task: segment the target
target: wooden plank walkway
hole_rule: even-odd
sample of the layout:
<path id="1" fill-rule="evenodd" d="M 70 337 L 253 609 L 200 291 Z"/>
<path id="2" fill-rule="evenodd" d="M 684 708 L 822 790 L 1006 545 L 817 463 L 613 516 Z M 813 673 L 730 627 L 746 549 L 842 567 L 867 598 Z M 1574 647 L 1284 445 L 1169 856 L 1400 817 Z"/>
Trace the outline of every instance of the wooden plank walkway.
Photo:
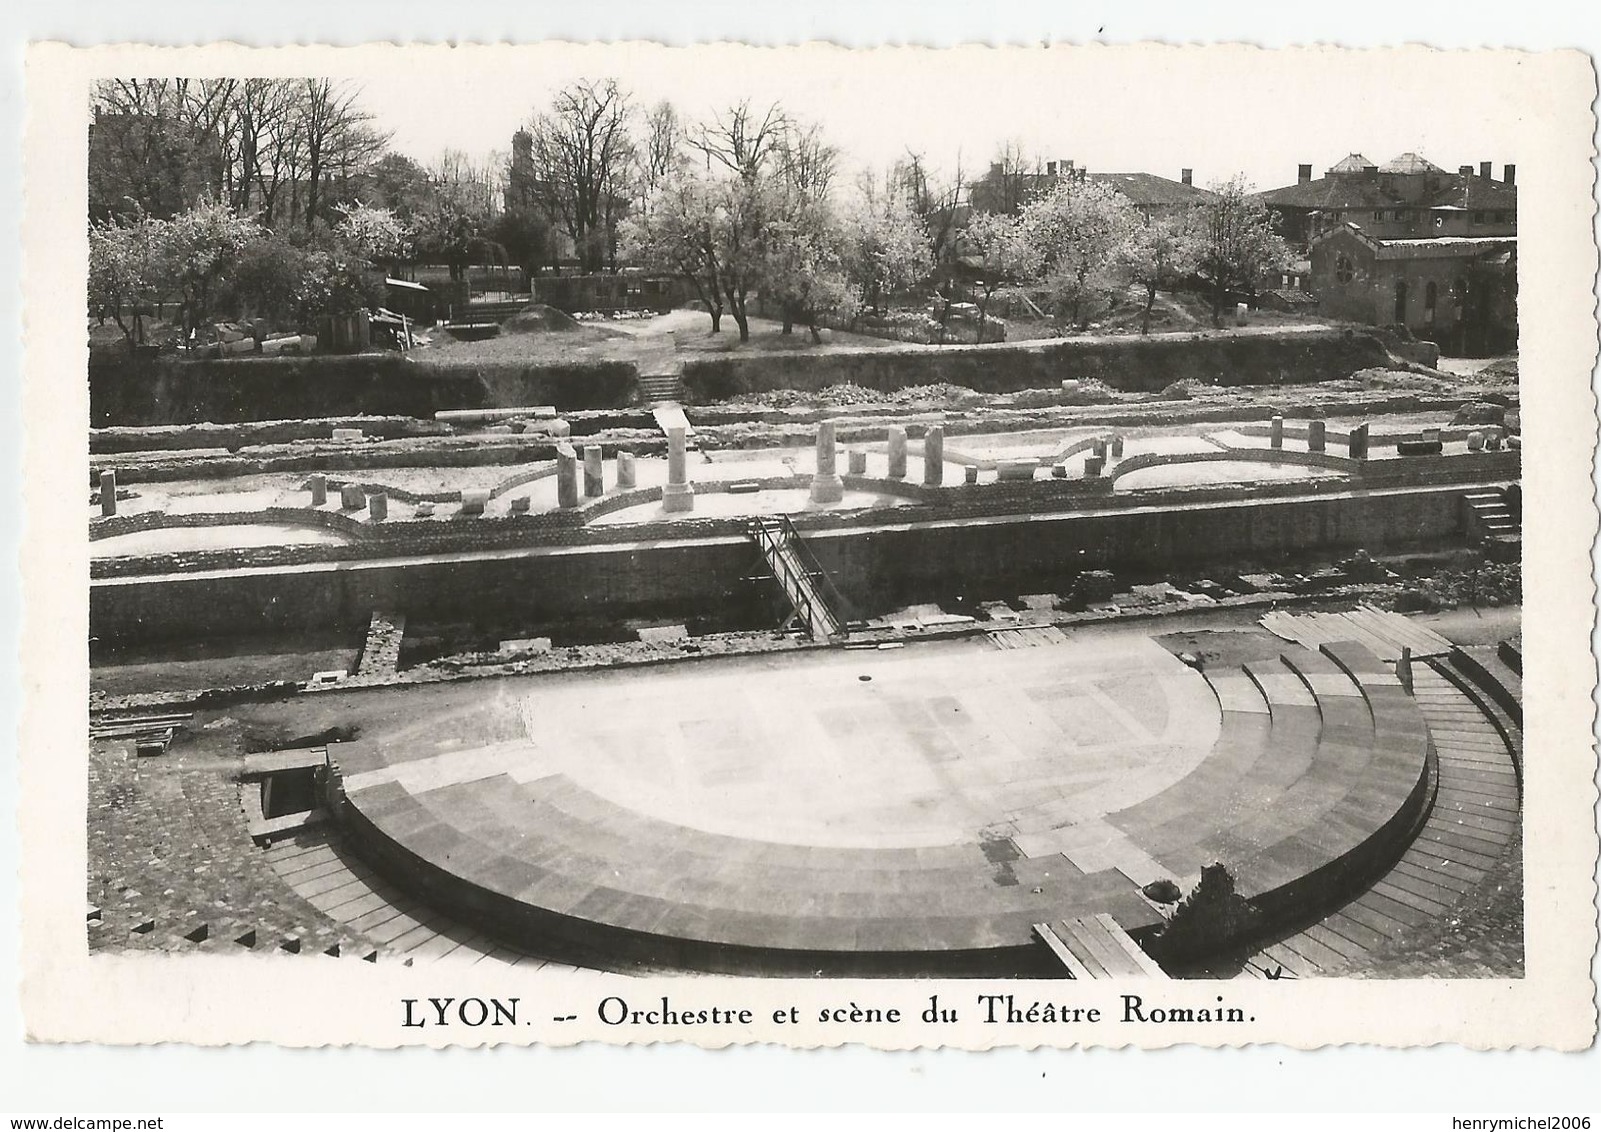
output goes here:
<path id="1" fill-rule="evenodd" d="M 1262 626 L 1281 638 L 1314 650 L 1325 644 L 1347 641 L 1360 642 L 1382 660 L 1392 663 L 1398 659 L 1403 647 L 1410 648 L 1414 658 L 1447 655 L 1454 646 L 1445 638 L 1399 614 L 1362 605 L 1348 612 L 1294 614 L 1282 611 L 1271 611 L 1259 619 Z"/>
<path id="2" fill-rule="evenodd" d="M 371 941 L 381 959 L 415 965 L 437 961 L 517 967 L 527 969 L 578 970 L 572 966 L 539 958 L 507 945 L 458 922 L 410 896 L 377 875 L 343 846 L 335 832 L 323 831 L 266 849 L 267 859 L 279 876 L 299 895 L 325 915 Z"/>
<path id="3" fill-rule="evenodd" d="M 1066 633 L 1053 625 L 987 630 L 987 636 L 1000 649 L 1012 649 L 1050 645 L 1064 643 L 1069 639 Z"/>
<path id="4" fill-rule="evenodd" d="M 1435 745 L 1439 768 L 1438 792 L 1428 820 L 1393 868 L 1361 894 L 1317 923 L 1267 945 L 1248 960 L 1242 976 L 1262 978 L 1333 976 L 1396 944 L 1448 914 L 1471 893 L 1500 858 L 1521 822 L 1521 799 L 1508 745 L 1500 731 L 1463 692 L 1433 669 L 1421 665 L 1414 668 L 1414 694 Z"/>
<path id="5" fill-rule="evenodd" d="M 1110 915 L 1102 913 L 1093 916 L 1075 917 L 1053 922 L 1033 924 L 1034 934 L 1050 949 L 1073 979 L 1167 978 L 1166 974 L 1139 946 Z"/>

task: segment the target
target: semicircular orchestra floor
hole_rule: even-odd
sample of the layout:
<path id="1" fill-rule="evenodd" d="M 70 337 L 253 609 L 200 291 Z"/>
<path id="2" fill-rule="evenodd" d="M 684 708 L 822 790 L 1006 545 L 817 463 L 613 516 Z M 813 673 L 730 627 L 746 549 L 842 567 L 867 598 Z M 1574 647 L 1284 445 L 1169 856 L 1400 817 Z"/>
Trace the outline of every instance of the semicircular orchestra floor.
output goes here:
<path id="1" fill-rule="evenodd" d="M 1139 888 L 1164 877 L 1187 887 L 1212 860 L 1229 860 L 1246 895 L 1271 900 L 1362 850 L 1400 820 L 1425 781 L 1427 730 L 1413 728 L 1396 677 L 1362 651 L 1326 655 L 1292 646 L 1281 660 L 1203 676 L 1148 639 L 1002 651 L 969 641 L 878 651 L 836 650 L 490 683 L 443 715 L 365 728 L 362 740 L 329 748 L 343 778 L 350 828 L 378 864 L 438 901 L 504 935 L 559 939 L 597 961 L 744 971 L 1033 971 L 1035 924 L 1104 913 L 1136 935 L 1163 922 Z"/>

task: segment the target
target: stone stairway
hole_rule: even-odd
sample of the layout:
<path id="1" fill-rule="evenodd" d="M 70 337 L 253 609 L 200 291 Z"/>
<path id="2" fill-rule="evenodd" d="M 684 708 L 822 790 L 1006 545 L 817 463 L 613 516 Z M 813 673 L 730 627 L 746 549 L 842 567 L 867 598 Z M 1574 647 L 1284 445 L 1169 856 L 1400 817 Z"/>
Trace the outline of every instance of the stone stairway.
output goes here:
<path id="1" fill-rule="evenodd" d="M 1502 491 L 1495 489 L 1484 489 L 1466 493 L 1463 497 L 1468 513 L 1467 529 L 1469 537 L 1483 543 L 1487 552 L 1495 559 L 1514 558 L 1521 546 L 1521 516 L 1513 514 Z"/>
<path id="2" fill-rule="evenodd" d="M 398 661 L 404 635 L 406 619 L 402 613 L 376 610 L 372 613 L 367 635 L 356 675 L 363 678 L 385 678 L 393 676 L 398 668 Z"/>
<path id="3" fill-rule="evenodd" d="M 454 962 L 537 969 L 544 968 L 576 969 L 510 946 L 462 924 L 376 876 L 371 868 L 350 852 L 336 832 L 325 830 L 307 832 L 293 841 L 269 847 L 264 856 L 278 875 L 299 897 L 345 931 L 356 935 L 369 945 L 364 957 L 412 966 L 443 960 Z"/>
<path id="4" fill-rule="evenodd" d="M 1327 977 L 1371 966 L 1391 952 L 1403 952 L 1410 940 L 1437 930 L 1441 922 L 1458 918 L 1459 909 L 1514 848 L 1520 821 L 1520 789 L 1509 743 L 1499 729 L 1461 689 L 1434 668 L 1422 664 L 1413 668 L 1414 697 L 1428 727 L 1437 758 L 1438 783 L 1433 807 L 1417 835 L 1395 864 L 1358 894 L 1317 921 L 1262 945 L 1247 962 L 1241 975 L 1260 978 Z"/>
<path id="5" fill-rule="evenodd" d="M 638 380 L 642 400 L 647 404 L 652 405 L 664 403 L 681 403 L 686 397 L 679 370 L 669 372 L 655 373 L 640 373 Z"/>

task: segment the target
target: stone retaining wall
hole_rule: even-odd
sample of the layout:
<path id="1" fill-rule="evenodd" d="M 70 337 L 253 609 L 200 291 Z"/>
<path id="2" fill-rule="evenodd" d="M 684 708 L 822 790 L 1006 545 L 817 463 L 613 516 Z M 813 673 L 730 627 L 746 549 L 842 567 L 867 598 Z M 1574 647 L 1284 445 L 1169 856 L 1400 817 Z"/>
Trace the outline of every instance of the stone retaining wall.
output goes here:
<path id="1" fill-rule="evenodd" d="M 883 391 L 948 382 L 989 394 L 1055 387 L 1064 379 L 1097 379 L 1118 390 L 1155 392 L 1180 379 L 1218 385 L 1299 384 L 1347 378 L 1362 369 L 1390 365 L 1391 355 L 1373 335 L 1344 330 L 1250 334 L 1211 333 L 1054 340 L 1050 342 L 844 351 L 834 353 L 724 357 L 691 360 L 684 367 L 683 382 L 693 401 L 702 402 L 782 389 L 818 390 L 845 382 Z"/>

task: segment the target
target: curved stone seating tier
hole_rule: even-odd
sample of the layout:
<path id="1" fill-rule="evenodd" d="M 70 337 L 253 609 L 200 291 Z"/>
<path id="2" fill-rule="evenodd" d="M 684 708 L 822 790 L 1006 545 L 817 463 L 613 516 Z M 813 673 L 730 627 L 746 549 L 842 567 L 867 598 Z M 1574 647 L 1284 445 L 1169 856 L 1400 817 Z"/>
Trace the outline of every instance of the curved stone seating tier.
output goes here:
<path id="1" fill-rule="evenodd" d="M 595 965 L 681 967 L 749 973 L 1060 974 L 1050 953 L 1038 944 L 1033 925 L 1106 915 L 1137 938 L 1162 924 L 1138 886 L 1163 875 L 1191 884 L 1204 866 L 1220 860 L 1235 874 L 1240 892 L 1275 917 L 1302 914 L 1385 857 L 1399 853 L 1426 800 L 1428 732 L 1396 677 L 1360 646 L 1338 645 L 1323 654 L 1293 649 L 1280 660 L 1205 674 L 1221 712 L 1221 730 L 1209 754 L 1179 779 L 1125 808 L 1012 838 L 913 848 L 810 846 L 701 830 L 619 804 L 558 771 L 521 774 L 496 766 L 448 779 L 388 771 L 407 759 L 371 740 L 339 745 L 331 752 L 350 787 L 342 819 L 369 859 L 398 883 L 492 934 L 553 949 L 565 958 Z"/>
<path id="2" fill-rule="evenodd" d="M 1288 649 L 1278 662 L 1251 662 L 1241 669 L 1205 673 L 1219 699 L 1224 724 L 1213 755 L 1183 781 L 1107 819 L 1178 878 L 1192 878 L 1213 861 L 1225 864 L 1235 878 L 1237 891 L 1273 918 L 1305 915 L 1404 849 L 1408 835 L 1427 810 L 1430 785 L 1427 727 L 1394 674 L 1361 645 L 1340 643 L 1316 652 L 1302 648 Z M 1215 800 L 1209 807 L 1185 803 L 1194 796 Z"/>
<path id="3" fill-rule="evenodd" d="M 995 883 L 996 867 L 976 845 L 910 849 L 841 849 L 779 844 L 706 833 L 624 809 L 558 775 L 523 783 L 500 775 L 413 794 L 394 781 L 358 793 L 350 820 L 366 848 L 441 903 L 514 937 L 543 936 L 591 958 L 618 957 L 640 963 L 749 971 L 1034 969 L 1040 959 L 1031 939 L 1032 924 L 1062 908 L 1110 912 L 1124 927 L 1149 928 L 1158 918 L 1125 877 L 1112 870 L 1086 876 L 1062 862 L 1043 875 L 1005 886 Z"/>

